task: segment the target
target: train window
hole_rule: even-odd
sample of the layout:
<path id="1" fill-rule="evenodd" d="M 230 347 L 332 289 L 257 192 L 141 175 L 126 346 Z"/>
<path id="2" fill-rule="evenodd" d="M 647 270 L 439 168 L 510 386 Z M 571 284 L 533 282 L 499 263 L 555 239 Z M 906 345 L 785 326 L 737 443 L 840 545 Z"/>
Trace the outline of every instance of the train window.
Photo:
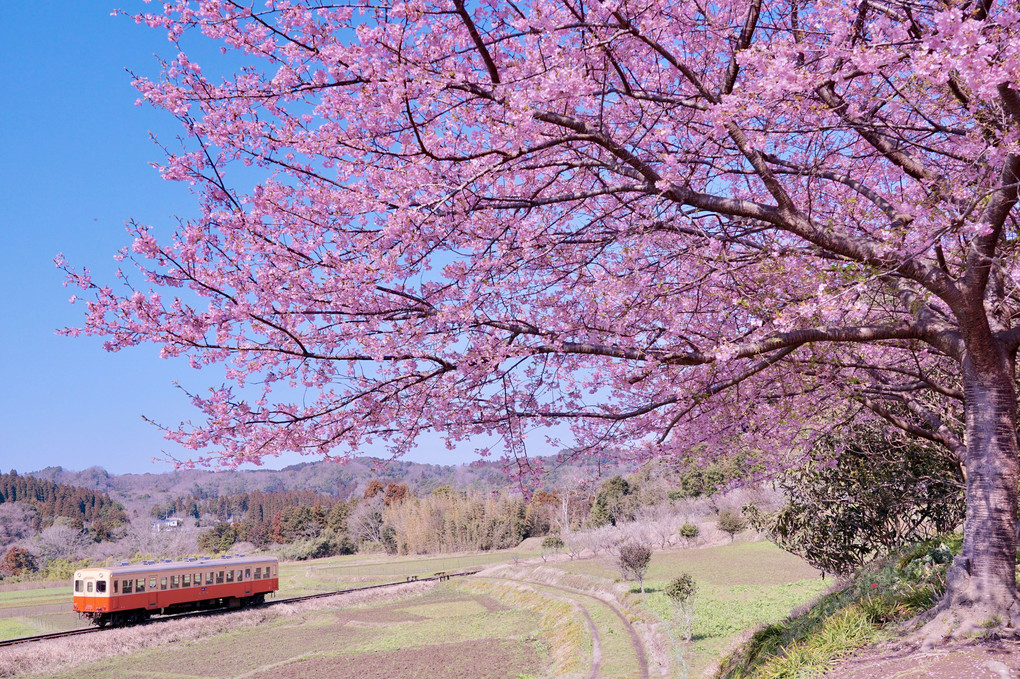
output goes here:
<path id="1" fill-rule="evenodd" d="M 206 578 L 206 584 L 209 585 L 213 584 L 214 578 L 214 572 L 209 572 L 207 573 Z"/>
<path id="2" fill-rule="evenodd" d="M 175 575 L 176 576 L 171 576 L 170 581 L 170 588 L 173 589 L 179 588 L 180 584 L 180 577 Z"/>
<path id="3" fill-rule="evenodd" d="M 136 584 L 136 592 L 145 592 L 145 579 L 143 578 L 137 580 L 135 584 Z"/>
<path id="4" fill-rule="evenodd" d="M 254 579 L 261 579 L 261 567 L 256 567 L 254 573 Z"/>
<path id="5" fill-rule="evenodd" d="M 98 580 L 96 583 L 96 589 L 97 593 L 105 593 L 107 590 L 107 584 L 105 580 Z"/>
<path id="6" fill-rule="evenodd" d="M 224 571 L 218 571 L 216 575 L 216 583 L 221 585 L 224 581 Z"/>
<path id="7" fill-rule="evenodd" d="M 80 580 L 75 580 L 74 587 L 74 591 L 77 592 L 81 592 L 83 588 L 82 581 Z"/>
<path id="8" fill-rule="evenodd" d="M 156 588 L 157 582 L 157 578 L 155 577 L 150 577 L 149 582 L 149 589 L 151 590 L 155 590 Z"/>
<path id="9" fill-rule="evenodd" d="M 239 582 L 243 581 L 243 570 L 238 568 L 237 573 L 237 581 Z"/>
<path id="10" fill-rule="evenodd" d="M 251 570 L 252 569 L 248 568 L 246 569 L 245 570 L 245 578 L 247 579 L 251 579 Z"/>
<path id="11" fill-rule="evenodd" d="M 133 580 L 123 580 L 122 593 L 127 594 L 132 593 L 133 589 Z M 115 589 L 116 591 L 116 584 Z"/>
<path id="12" fill-rule="evenodd" d="M 234 581 L 234 572 L 233 570 L 229 570 L 227 571 L 226 572 L 226 582 L 230 583 Z"/>
<path id="13" fill-rule="evenodd" d="M 191 574 L 189 573 L 182 576 L 182 587 L 191 587 Z"/>
<path id="14" fill-rule="evenodd" d="M 92 593 L 94 588 L 94 584 L 92 581 L 88 581 L 87 584 L 87 593 Z"/>
<path id="15" fill-rule="evenodd" d="M 167 577 L 163 577 L 161 578 L 160 589 L 162 590 L 166 590 L 167 588 Z"/>
<path id="16" fill-rule="evenodd" d="M 113 593 L 116 594 L 118 593 L 118 589 L 119 581 L 115 580 L 113 580 Z"/>

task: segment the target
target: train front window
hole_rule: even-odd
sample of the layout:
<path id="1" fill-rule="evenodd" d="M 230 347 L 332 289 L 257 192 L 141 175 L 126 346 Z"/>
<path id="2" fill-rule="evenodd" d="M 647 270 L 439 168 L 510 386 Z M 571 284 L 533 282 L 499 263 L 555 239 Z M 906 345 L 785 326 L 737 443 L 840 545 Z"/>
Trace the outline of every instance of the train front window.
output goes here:
<path id="1" fill-rule="evenodd" d="M 87 584 L 87 593 L 92 593 L 94 589 L 94 584 L 92 581 L 88 581 Z"/>
<path id="2" fill-rule="evenodd" d="M 75 580 L 74 587 L 74 591 L 79 593 L 82 592 L 83 588 L 83 581 L 81 580 Z"/>
<path id="3" fill-rule="evenodd" d="M 100 580 L 96 582 L 96 589 L 97 593 L 105 593 L 107 590 L 107 584 L 105 580 Z"/>

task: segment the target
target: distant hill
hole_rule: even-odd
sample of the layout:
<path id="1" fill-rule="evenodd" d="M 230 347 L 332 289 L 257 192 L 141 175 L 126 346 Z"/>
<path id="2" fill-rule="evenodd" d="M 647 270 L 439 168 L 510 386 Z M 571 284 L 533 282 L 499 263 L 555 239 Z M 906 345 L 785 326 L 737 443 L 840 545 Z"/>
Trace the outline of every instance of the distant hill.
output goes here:
<path id="1" fill-rule="evenodd" d="M 110 531 L 127 520 L 123 507 L 104 492 L 74 484 L 35 477 L 31 475 L 19 475 L 13 470 L 6 474 L 0 474 L 0 504 L 18 503 L 31 507 L 34 511 L 32 519 L 33 529 L 37 531 L 51 525 L 58 519 L 65 519 L 74 525 L 87 529 L 98 540 L 111 538 Z"/>
<path id="2" fill-rule="evenodd" d="M 514 484 L 500 462 L 484 461 L 458 465 L 439 465 L 361 457 L 344 464 L 322 461 L 303 463 L 276 470 L 265 469 L 240 471 L 191 469 L 155 474 L 112 474 L 97 465 L 81 471 L 67 470 L 61 467 L 48 467 L 28 474 L 34 478 L 82 487 L 106 493 L 132 507 L 139 508 L 174 497 L 195 494 L 206 498 L 260 491 L 306 490 L 343 499 L 360 496 L 373 478 L 385 484 L 391 482 L 406 484 L 413 494 L 427 494 L 439 486 L 448 485 L 459 490 L 485 490 L 505 488 Z M 580 479 L 596 481 L 600 478 L 633 472 L 633 465 L 622 465 L 607 458 L 586 458 L 575 460 L 563 457 L 540 458 L 548 472 L 543 478 L 542 486 L 548 489 L 576 485 Z"/>

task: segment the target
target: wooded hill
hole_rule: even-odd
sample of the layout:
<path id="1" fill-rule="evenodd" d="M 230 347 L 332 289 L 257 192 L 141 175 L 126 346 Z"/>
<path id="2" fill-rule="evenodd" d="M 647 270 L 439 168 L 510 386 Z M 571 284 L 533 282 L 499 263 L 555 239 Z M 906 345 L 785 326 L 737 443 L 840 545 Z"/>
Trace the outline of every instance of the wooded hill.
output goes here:
<path id="1" fill-rule="evenodd" d="M 36 511 L 32 519 L 34 529 L 38 531 L 51 525 L 59 518 L 66 518 L 73 526 L 83 528 L 97 541 L 111 538 L 113 530 L 127 521 L 123 506 L 113 500 L 106 494 L 77 486 L 58 483 L 19 474 L 14 470 L 6 474 L 0 474 L 0 503 L 20 503 L 28 505 Z"/>

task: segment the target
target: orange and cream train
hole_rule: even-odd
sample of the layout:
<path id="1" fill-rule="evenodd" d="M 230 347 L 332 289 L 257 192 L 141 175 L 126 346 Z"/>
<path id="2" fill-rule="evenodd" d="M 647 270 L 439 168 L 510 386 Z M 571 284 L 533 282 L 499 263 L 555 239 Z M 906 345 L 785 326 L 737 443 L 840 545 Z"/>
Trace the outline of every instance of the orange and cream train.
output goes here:
<path id="1" fill-rule="evenodd" d="M 205 608 L 234 607 L 263 603 L 266 595 L 276 592 L 279 583 L 278 560 L 274 557 L 231 556 L 214 559 L 204 558 L 173 562 L 169 560 L 159 562 L 147 561 L 132 565 L 123 562 L 120 566 L 81 569 L 75 572 L 73 584 L 73 610 L 99 626 L 129 624 L 144 620 L 154 614 L 165 614 Z"/>

